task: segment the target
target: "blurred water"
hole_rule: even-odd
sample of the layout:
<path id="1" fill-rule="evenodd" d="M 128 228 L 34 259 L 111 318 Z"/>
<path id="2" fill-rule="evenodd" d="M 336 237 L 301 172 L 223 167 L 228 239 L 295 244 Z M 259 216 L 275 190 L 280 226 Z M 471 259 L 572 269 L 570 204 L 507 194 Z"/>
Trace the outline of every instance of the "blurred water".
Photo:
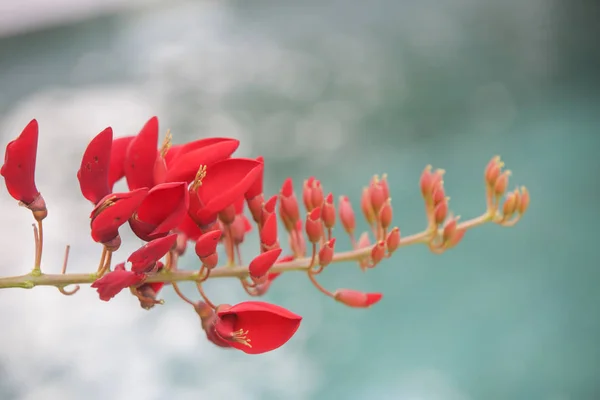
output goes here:
<path id="1" fill-rule="evenodd" d="M 118 135 L 134 134 L 150 115 L 159 115 L 163 132 L 169 126 L 178 142 L 211 135 L 241 138 L 241 156 L 266 156 L 268 193 L 274 193 L 287 175 L 298 181 L 315 174 L 328 190 L 355 199 L 373 173 L 389 172 L 396 220 L 405 235 L 425 227 L 416 180 L 426 163 L 447 169 L 446 184 L 454 211 L 465 219 L 483 212 L 482 168 L 492 155 L 501 154 L 514 173 L 512 183 L 527 185 L 532 195 L 531 212 L 512 230 L 490 225 L 469 233 L 459 248 L 438 257 L 421 248 L 409 248 L 365 275 L 353 265 L 336 265 L 323 274 L 324 286 L 345 287 L 385 292 L 384 300 L 371 310 L 350 310 L 319 296 L 302 275 L 283 275 L 266 298 L 306 316 L 298 335 L 280 351 L 256 357 L 215 349 L 203 340 L 195 315 L 166 291 L 167 304 L 146 314 L 125 294 L 107 304 L 98 302 L 95 292 L 85 289 L 70 299 L 49 288 L 0 292 L 0 391 L 3 399 L 190 399 L 194 398 L 283 399 L 542 399 L 547 400 L 596 399 L 600 369 L 597 256 L 594 231 L 598 217 L 598 94 L 595 90 L 598 58 L 585 23 L 595 14 L 574 4 L 538 0 L 498 2 L 469 0 L 405 2 L 379 0 L 372 2 L 229 2 L 173 2 L 67 27 L 0 40 L 0 126 L 3 146 L 34 116 L 41 124 L 38 183 L 50 205 L 46 268 L 58 270 L 65 243 L 73 246 L 70 270 L 84 272 L 96 264 L 99 251 L 86 236 L 89 207 L 78 192 L 75 176 L 86 141 L 109 124 Z M 1 198 L 3 226 L 0 230 L 5 247 L 3 274 L 26 271 L 31 253 L 29 214 L 16 208 L 6 193 Z M 216 301 L 235 302 L 245 298 L 235 282 L 213 282 L 206 288 Z M 120 257 L 139 244 L 131 236 Z M 244 256 L 250 258 L 256 238 L 251 236 Z"/>

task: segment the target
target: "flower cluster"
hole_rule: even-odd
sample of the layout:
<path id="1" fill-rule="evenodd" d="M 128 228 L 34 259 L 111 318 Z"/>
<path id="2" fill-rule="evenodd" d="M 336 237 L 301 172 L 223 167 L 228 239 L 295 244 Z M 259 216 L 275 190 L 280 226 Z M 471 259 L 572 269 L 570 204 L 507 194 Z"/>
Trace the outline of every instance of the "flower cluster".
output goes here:
<path id="1" fill-rule="evenodd" d="M 68 247 L 61 274 L 42 274 L 43 221 L 48 215 L 46 204 L 36 185 L 35 174 L 39 124 L 33 119 L 17 138 L 7 145 L 1 172 L 10 195 L 31 211 L 34 217 L 35 261 L 31 273 L 18 277 L 0 278 L 0 288 L 54 285 L 65 295 L 73 295 L 86 282 L 96 289 L 101 300 L 109 301 L 126 288 L 148 310 L 164 302 L 157 297 L 167 284 L 197 313 L 208 340 L 218 346 L 237 349 L 250 354 L 259 354 L 277 349 L 288 341 L 299 328 L 302 317 L 277 305 L 259 301 L 215 305 L 204 293 L 203 283 L 211 277 L 236 277 L 250 297 L 263 296 L 283 271 L 303 271 L 318 290 L 339 303 L 355 308 L 369 308 L 382 299 L 382 293 L 367 293 L 352 289 L 327 290 L 316 278 L 331 262 L 354 261 L 364 271 L 375 267 L 403 246 L 423 242 L 437 255 L 458 245 L 468 229 L 489 222 L 512 227 L 522 216 L 529 206 L 529 194 L 524 187 L 507 193 L 509 174 L 498 157 L 491 159 L 484 173 L 488 208 L 483 215 L 462 223 L 451 213 L 443 182 L 444 171 L 426 167 L 419 181 L 429 225 L 419 234 L 402 237 L 398 227 L 393 226 L 393 213 L 387 176 L 375 176 L 363 190 L 360 202 L 361 212 L 370 229 L 356 237 L 356 215 L 348 197 L 342 195 L 336 203 L 333 193 L 326 193 L 320 181 L 314 177 L 305 180 L 297 197 L 291 177 L 284 181 L 279 192 L 269 197 L 263 191 L 264 158 L 233 157 L 240 141 L 229 138 L 206 138 L 175 146 L 169 131 L 159 148 L 159 122 L 153 116 L 135 136 L 115 138 L 109 126 L 90 141 L 83 155 L 77 177 L 83 197 L 90 202 L 90 236 L 102 249 L 98 268 L 94 274 L 66 274 Z M 119 251 L 122 241 L 120 232 L 125 224 L 145 244 L 113 266 L 113 256 Z M 244 267 L 239 248 L 252 228 L 258 231 L 258 254 Z M 193 244 L 199 267 L 193 271 L 179 270 L 177 261 L 185 254 L 188 244 Z M 351 251 L 337 252 L 334 231 L 338 222 L 351 242 Z M 183 280 L 196 284 L 201 301 L 193 301 L 182 293 L 178 286 Z M 114 192 L 112 188 L 124 178 L 128 192 Z M 281 237 L 285 239 L 291 254 L 283 254 Z M 78 285 L 69 292 L 64 287 Z"/>

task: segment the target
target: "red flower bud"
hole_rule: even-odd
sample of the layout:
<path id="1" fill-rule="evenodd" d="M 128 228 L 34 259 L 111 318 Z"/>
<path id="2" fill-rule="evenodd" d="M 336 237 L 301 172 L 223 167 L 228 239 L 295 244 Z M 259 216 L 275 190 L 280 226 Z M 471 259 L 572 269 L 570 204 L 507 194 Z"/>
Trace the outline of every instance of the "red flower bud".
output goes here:
<path id="1" fill-rule="evenodd" d="M 336 239 L 332 238 L 323 245 L 318 254 L 320 267 L 323 268 L 330 264 L 333 258 Z"/>
<path id="2" fill-rule="evenodd" d="M 443 229 L 443 233 L 442 237 L 444 243 L 449 243 L 452 239 L 456 233 L 457 227 L 458 218 L 451 218 L 450 220 L 446 222 Z"/>
<path id="3" fill-rule="evenodd" d="M 498 178 L 495 183 L 493 189 L 494 187 L 494 192 L 496 196 L 502 196 L 505 192 L 508 186 L 510 171 L 504 171 Z"/>
<path id="4" fill-rule="evenodd" d="M 369 190 L 370 202 L 374 213 L 377 214 L 383 205 L 386 200 L 385 194 L 383 188 L 379 182 L 378 176 L 374 176 L 371 181 L 368 190 Z"/>
<path id="5" fill-rule="evenodd" d="M 216 252 L 217 247 L 222 235 L 221 230 L 214 230 L 208 232 L 201 235 L 196 242 L 195 247 L 195 252 L 199 258 L 205 258 Z"/>
<path id="6" fill-rule="evenodd" d="M 321 218 L 325 227 L 330 229 L 334 227 L 336 220 L 336 214 L 335 207 L 333 203 L 333 196 L 330 192 L 325 199 L 322 206 L 321 214 Z"/>
<path id="7" fill-rule="evenodd" d="M 445 220 L 447 216 L 448 212 L 448 205 L 447 201 L 442 201 L 435 207 L 434 214 L 435 221 L 438 225 L 442 224 Z"/>
<path id="8" fill-rule="evenodd" d="M 250 211 L 253 219 L 256 224 L 260 224 L 262 220 L 262 208 L 264 201 L 264 196 L 262 193 L 250 199 L 247 199 L 248 208 Z"/>
<path id="9" fill-rule="evenodd" d="M 267 247 L 271 247 L 275 245 L 277 241 L 277 219 L 275 214 L 270 214 L 262 227 L 260 233 L 260 237 L 261 243 Z"/>
<path id="10" fill-rule="evenodd" d="M 4 164 L 1 169 L 0 173 L 5 179 L 7 190 L 14 199 L 29 207 L 34 213 L 37 211 L 41 214 L 47 214 L 45 203 L 38 190 L 35 183 L 35 174 L 38 138 L 38 125 L 37 120 L 33 119 L 29 123 L 23 130 L 20 135 L 6 146 Z M 38 204 L 33 204 L 36 199 Z M 45 217 L 40 215 L 41 220 Z"/>
<path id="11" fill-rule="evenodd" d="M 96 280 L 91 285 L 91 287 L 96 289 L 102 301 L 108 301 L 114 297 L 125 288 L 138 284 L 145 279 L 145 275 L 125 270 L 124 263 L 116 264 L 114 271 L 108 273 Z"/>
<path id="12" fill-rule="evenodd" d="M 321 239 L 322 235 L 322 222 L 320 217 L 321 211 L 321 207 L 313 208 L 313 211 L 308 214 L 306 219 L 305 228 L 308 238 L 311 243 L 317 243 Z"/>
<path id="13" fill-rule="evenodd" d="M 250 263 L 248 268 L 250 277 L 254 280 L 254 279 L 258 280 L 266 276 L 273 265 L 276 262 L 282 251 L 282 248 L 276 248 L 262 253 L 255 257 Z"/>
<path id="14" fill-rule="evenodd" d="M 363 190 L 361 200 L 361 208 L 364 216 L 366 220 L 369 224 L 374 224 L 376 215 L 371 202 L 371 197 L 369 188 L 365 187 Z"/>
<path id="15" fill-rule="evenodd" d="M 157 262 L 171 250 L 175 246 L 177 239 L 177 234 L 176 233 L 151 241 L 132 253 L 126 260 L 132 264 L 131 269 L 133 272 L 138 273 L 150 272 L 155 267 Z"/>
<path id="16" fill-rule="evenodd" d="M 287 342 L 296 332 L 301 322 L 301 317 L 277 305 L 256 301 L 246 301 L 230 307 L 217 307 L 217 319 L 214 324 L 215 330 L 218 336 L 229 343 L 235 348 L 249 354 L 260 354 L 277 349 Z"/>
<path id="17" fill-rule="evenodd" d="M 354 234 L 356 224 L 355 219 L 355 215 L 351 204 L 347 196 L 340 196 L 339 201 L 339 213 L 340 219 L 345 230 L 349 234 Z"/>
<path id="18" fill-rule="evenodd" d="M 116 182 L 117 182 L 125 176 L 124 167 L 127 149 L 130 143 L 136 136 L 127 136 L 113 139 L 111 147 L 110 164 L 109 166 L 108 181 L 109 192 L 111 193 Z"/>
<path id="19" fill-rule="evenodd" d="M 303 191 L 302 195 L 304 204 L 307 211 L 307 212 L 311 212 L 314 208 L 315 207 L 313 204 L 312 197 L 313 183 L 315 178 L 314 177 L 310 177 L 309 179 L 304 181 L 303 186 Z"/>
<path id="20" fill-rule="evenodd" d="M 383 229 L 387 229 L 391 224 L 393 216 L 393 212 L 390 199 L 388 199 L 382 206 L 380 209 L 378 217 L 380 224 Z"/>
<path id="21" fill-rule="evenodd" d="M 112 141 L 113 133 L 112 128 L 108 127 L 97 135 L 88 145 L 82 159 L 80 168 L 77 173 L 77 177 L 80 185 L 81 192 L 86 199 L 95 204 L 111 192 L 109 185 L 108 178 L 111 155 Z"/>
<path id="22" fill-rule="evenodd" d="M 389 187 L 387 179 L 387 174 L 383 174 L 380 181 L 379 182 L 383 191 L 384 199 L 389 199 L 390 197 Z"/>
<path id="23" fill-rule="evenodd" d="M 506 198 L 503 204 L 503 207 L 502 212 L 505 218 L 509 218 L 515 213 L 517 205 L 520 196 L 518 191 L 514 191 L 507 194 Z"/>
<path id="24" fill-rule="evenodd" d="M 155 160 L 157 156 L 157 149 L 159 130 L 158 121 L 158 117 L 152 117 L 146 123 L 137 135 L 130 142 L 126 152 L 124 167 L 125 175 L 129 189 L 132 190 L 145 187 L 150 188 L 154 186 L 154 180 L 153 176 Z"/>
<path id="25" fill-rule="evenodd" d="M 178 232 L 178 233 L 175 250 L 178 256 L 182 256 L 184 255 L 187 248 L 187 242 L 188 238 L 186 234 L 181 232 Z"/>
<path id="26" fill-rule="evenodd" d="M 372 267 L 376 266 L 376 265 L 382 261 L 385 256 L 386 242 L 384 241 L 378 241 L 372 248 L 371 253 Z"/>
<path id="27" fill-rule="evenodd" d="M 436 206 L 442 202 L 446 199 L 445 191 L 441 182 L 439 183 L 438 183 L 436 188 L 434 188 L 433 195 L 432 194 L 433 202 L 434 206 Z"/>
<path id="28" fill-rule="evenodd" d="M 350 307 L 357 308 L 367 308 L 375 304 L 380 301 L 382 297 L 382 293 L 366 293 L 350 289 L 338 289 L 334 294 L 334 299 Z"/>
<path id="29" fill-rule="evenodd" d="M 283 221 L 288 232 L 293 230 L 296 224 L 299 219 L 299 207 L 297 199 L 293 191 L 293 183 L 291 178 L 287 178 L 284 182 L 279 196 L 280 200 L 280 211 L 281 217 Z"/>
<path id="30" fill-rule="evenodd" d="M 232 234 L 232 238 L 235 244 L 240 245 L 244 240 L 245 234 L 251 231 L 252 226 L 246 216 L 242 214 L 236 215 L 234 220 L 230 227 Z"/>
<path id="31" fill-rule="evenodd" d="M 525 213 L 529 206 L 530 200 L 530 196 L 528 191 L 525 186 L 521 187 L 521 196 L 520 203 L 518 208 L 518 212 L 521 214 Z"/>
<path id="32" fill-rule="evenodd" d="M 490 187 L 494 187 L 495 184 L 499 176 L 500 176 L 501 170 L 504 165 L 499 156 L 494 156 L 490 161 L 486 167 L 484 175 L 484 178 L 486 182 Z"/>
<path id="33" fill-rule="evenodd" d="M 466 232 L 466 229 L 462 228 L 456 230 L 449 239 L 447 243 L 445 243 L 446 247 L 449 248 L 455 247 L 463 238 Z"/>
<path id="34" fill-rule="evenodd" d="M 219 258 L 218 257 L 218 253 L 216 252 L 206 257 L 200 257 L 200 261 L 201 261 L 204 267 L 210 270 L 214 268 L 218 265 Z"/>
<path id="35" fill-rule="evenodd" d="M 394 227 L 387 235 L 386 241 L 386 245 L 389 253 L 393 253 L 399 247 L 401 238 L 400 235 L 400 231 L 398 227 Z"/>
<path id="36" fill-rule="evenodd" d="M 420 186 L 422 195 L 424 198 L 428 198 L 431 194 L 431 190 L 432 186 L 433 176 L 431 172 L 432 166 L 428 165 L 423 171 L 420 178 Z"/>
<path id="37" fill-rule="evenodd" d="M 311 197 L 311 202 L 313 207 L 320 207 L 323 203 L 324 199 L 324 195 L 322 187 L 320 181 L 315 179 L 312 184 Z"/>
<path id="38" fill-rule="evenodd" d="M 267 220 L 271 215 L 275 213 L 275 209 L 278 195 L 274 195 L 267 200 L 267 201 L 262 204 L 261 223 L 261 224 L 265 224 Z"/>

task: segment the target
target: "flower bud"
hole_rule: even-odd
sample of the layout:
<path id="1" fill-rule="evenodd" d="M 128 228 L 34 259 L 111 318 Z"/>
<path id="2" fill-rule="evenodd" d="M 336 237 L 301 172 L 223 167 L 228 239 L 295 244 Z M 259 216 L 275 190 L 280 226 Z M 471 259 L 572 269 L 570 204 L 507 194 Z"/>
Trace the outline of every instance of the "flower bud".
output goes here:
<path id="1" fill-rule="evenodd" d="M 336 221 L 336 216 L 335 207 L 333 203 L 333 196 L 330 192 L 325 199 L 322 206 L 321 213 L 321 218 L 325 227 L 330 229 L 334 227 Z"/>
<path id="2" fill-rule="evenodd" d="M 319 207 L 323 204 L 324 200 L 324 195 L 322 187 L 320 181 L 315 179 L 313 182 L 312 187 L 311 196 L 311 200 L 313 207 Z"/>
<path id="3" fill-rule="evenodd" d="M 213 230 L 208 232 L 201 235 L 196 242 L 195 247 L 195 251 L 198 257 L 202 259 L 211 255 L 216 252 L 217 246 L 221 238 L 222 234 L 220 230 Z"/>
<path id="4" fill-rule="evenodd" d="M 494 187 L 496 181 L 500 175 L 501 170 L 504 165 L 499 156 L 494 156 L 490 161 L 486 167 L 484 177 L 486 182 L 490 187 Z"/>
<path id="5" fill-rule="evenodd" d="M 255 281 L 259 280 L 267 275 L 270 269 L 277 260 L 283 250 L 281 248 L 277 248 L 262 253 L 255 257 L 250 263 L 248 268 L 250 277 Z"/>
<path id="6" fill-rule="evenodd" d="M 454 247 L 460 243 L 460 242 L 463 238 L 466 232 L 466 229 L 462 228 L 460 229 L 456 229 L 452 235 L 449 239 L 447 243 L 446 241 L 445 244 L 446 248 L 450 248 Z"/>
<path id="7" fill-rule="evenodd" d="M 299 207 L 297 199 L 293 191 L 293 183 L 291 178 L 287 178 L 284 183 L 280 192 L 279 199 L 280 199 L 279 206 L 281 218 L 285 225 L 287 231 L 289 232 L 293 230 L 297 221 L 299 220 Z"/>
<path id="8" fill-rule="evenodd" d="M 518 210 L 519 214 L 524 214 L 528 208 L 530 201 L 530 196 L 528 191 L 525 186 L 522 186 L 520 191 L 521 195 L 520 198 L 520 202 Z"/>
<path id="9" fill-rule="evenodd" d="M 348 234 L 353 234 L 355 230 L 355 226 L 356 224 L 355 219 L 355 215 L 350 202 L 347 196 L 340 196 L 338 208 L 339 208 L 339 216 L 343 226 L 345 230 Z"/>
<path id="10" fill-rule="evenodd" d="M 314 177 L 310 177 L 309 179 L 304 181 L 303 186 L 303 192 L 302 194 L 303 202 L 307 211 L 307 212 L 311 212 L 314 208 L 314 206 L 312 200 L 312 191 L 313 183 L 315 178 Z"/>
<path id="11" fill-rule="evenodd" d="M 387 179 L 387 174 L 383 174 L 379 183 L 380 183 L 381 186 L 383 191 L 384 199 L 389 199 L 390 197 L 389 187 Z"/>
<path id="12" fill-rule="evenodd" d="M 446 196 L 445 195 L 445 191 L 442 184 L 441 181 L 433 191 L 433 195 L 432 196 L 434 205 L 436 206 L 445 200 Z"/>
<path id="13" fill-rule="evenodd" d="M 357 308 L 367 308 L 375 304 L 380 301 L 382 297 L 382 293 L 367 293 L 354 290 L 350 289 L 337 289 L 334 294 L 334 299 L 350 307 Z"/>
<path id="14" fill-rule="evenodd" d="M 186 234 L 181 232 L 178 232 L 175 251 L 179 257 L 184 255 L 187 248 L 187 241 L 188 239 Z"/>
<path id="15" fill-rule="evenodd" d="M 378 219 L 379 219 L 380 224 L 383 229 L 387 229 L 391 224 L 393 216 L 393 212 L 391 204 L 391 199 L 388 199 L 383 205 L 379 211 Z"/>
<path id="16" fill-rule="evenodd" d="M 320 267 L 323 268 L 330 264 L 333 258 L 336 239 L 332 238 L 323 245 L 318 254 Z"/>
<path id="17" fill-rule="evenodd" d="M 200 261 L 201 261 L 204 267 L 210 270 L 214 268 L 218 265 L 219 257 L 218 259 L 218 254 L 219 253 L 215 252 L 210 255 L 205 257 L 200 257 Z"/>
<path id="18" fill-rule="evenodd" d="M 422 195 L 425 198 L 429 197 L 431 193 L 431 188 L 432 184 L 433 176 L 431 172 L 432 167 L 431 165 L 427 165 L 423 171 L 420 178 L 420 187 Z"/>
<path id="19" fill-rule="evenodd" d="M 253 219 L 256 224 L 260 224 L 262 220 L 262 207 L 264 200 L 264 194 L 260 194 L 250 199 L 247 199 L 247 204 Z"/>
<path id="20" fill-rule="evenodd" d="M 448 205 L 447 201 L 442 201 L 442 202 L 438 204 L 435 208 L 434 212 L 434 216 L 436 224 L 441 225 L 445 220 L 447 216 L 448 212 Z"/>
<path id="21" fill-rule="evenodd" d="M 272 195 L 267 201 L 262 204 L 261 223 L 262 224 L 264 225 L 271 214 L 274 214 L 278 195 Z"/>
<path id="22" fill-rule="evenodd" d="M 379 241 L 379 242 L 375 244 L 372 248 L 371 253 L 372 267 L 374 267 L 382 261 L 385 256 L 386 241 Z"/>
<path id="23" fill-rule="evenodd" d="M 498 178 L 495 183 L 493 187 L 495 195 L 498 196 L 502 196 L 506 191 L 508 185 L 510 173 L 510 171 L 504 171 Z"/>
<path id="24" fill-rule="evenodd" d="M 268 247 L 274 246 L 277 241 L 277 220 L 275 214 L 270 214 L 266 221 L 264 223 L 260 232 L 260 237 L 261 243 Z"/>
<path id="25" fill-rule="evenodd" d="M 457 226 L 458 218 L 452 218 L 444 224 L 443 233 L 442 237 L 444 243 L 448 243 L 452 238 L 457 230 Z"/>
<path id="26" fill-rule="evenodd" d="M 376 174 L 372 179 L 370 183 L 369 188 L 370 202 L 374 212 L 377 214 L 383 205 L 386 200 L 385 194 L 383 188 L 380 183 L 379 178 Z"/>
<path id="27" fill-rule="evenodd" d="M 310 242 L 314 244 L 320 240 L 322 236 L 322 222 L 320 217 L 321 211 L 321 207 L 317 207 L 311 212 L 307 215 L 305 226 L 306 233 Z"/>
<path id="28" fill-rule="evenodd" d="M 399 246 L 401 237 L 400 236 L 400 231 L 398 227 L 394 227 L 387 235 L 386 241 L 386 245 L 389 253 L 393 253 Z"/>
<path id="29" fill-rule="evenodd" d="M 371 203 L 371 197 L 369 188 L 365 187 L 363 190 L 361 200 L 361 208 L 364 216 L 366 220 L 369 224 L 374 224 L 376 216 L 375 212 Z"/>
<path id="30" fill-rule="evenodd" d="M 508 219 L 509 218 L 513 215 L 516 209 L 519 193 L 517 192 L 510 192 L 509 195 L 508 193 L 504 202 L 502 212 L 504 216 L 504 218 Z"/>

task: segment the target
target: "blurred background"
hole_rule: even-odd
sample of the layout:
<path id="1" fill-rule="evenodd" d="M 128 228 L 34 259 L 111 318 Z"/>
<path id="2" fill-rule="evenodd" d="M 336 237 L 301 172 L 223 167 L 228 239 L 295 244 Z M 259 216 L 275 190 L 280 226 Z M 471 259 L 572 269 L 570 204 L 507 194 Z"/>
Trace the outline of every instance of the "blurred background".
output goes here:
<path id="1" fill-rule="evenodd" d="M 416 233 L 426 226 L 417 178 L 426 164 L 447 169 L 446 185 L 453 211 L 466 219 L 484 212 L 483 169 L 490 158 L 499 153 L 513 172 L 510 186 L 526 184 L 533 196 L 529 213 L 514 229 L 488 225 L 469 232 L 459 247 L 439 257 L 420 246 L 408 248 L 366 274 L 353 264 L 331 266 L 320 281 L 331 290 L 341 287 L 384 292 L 384 299 L 370 310 L 351 310 L 319 294 L 302 275 L 292 273 L 279 277 L 266 298 L 305 316 L 299 333 L 282 349 L 259 357 L 215 348 L 205 340 L 196 315 L 166 287 L 166 304 L 147 313 L 126 292 L 106 304 L 88 286 L 70 298 L 51 288 L 0 291 L 0 396 L 1 400 L 209 399 L 326 399 L 489 400 L 500 399 L 583 400 L 600 398 L 600 275 L 597 246 L 600 101 L 597 2 L 492 0 L 254 1 L 1 0 L 0 7 L 0 144 L 3 148 L 34 117 L 40 122 L 37 182 L 49 205 L 44 268 L 59 272 L 65 244 L 72 244 L 70 271 L 89 271 L 97 265 L 100 249 L 89 239 L 89 204 L 81 197 L 75 175 L 88 140 L 110 124 L 118 136 L 135 134 L 152 114 L 159 116 L 162 135 L 169 127 L 178 143 L 208 135 L 240 138 L 239 156 L 266 157 L 266 192 L 273 195 L 288 175 L 298 184 L 312 174 L 320 178 L 327 192 L 349 195 L 357 207 L 360 191 L 374 173 L 389 173 L 396 221 L 404 234 Z M 32 263 L 31 217 L 1 188 L 2 275 L 24 273 Z M 211 281 L 205 286 L 213 301 L 234 303 L 247 297 L 235 281 Z M 129 232 L 118 260 L 140 245 Z M 243 251 L 247 260 L 255 253 L 255 231 Z M 338 230 L 340 249 L 349 243 Z M 194 267 L 194 256 L 188 255 L 183 264 Z"/>

